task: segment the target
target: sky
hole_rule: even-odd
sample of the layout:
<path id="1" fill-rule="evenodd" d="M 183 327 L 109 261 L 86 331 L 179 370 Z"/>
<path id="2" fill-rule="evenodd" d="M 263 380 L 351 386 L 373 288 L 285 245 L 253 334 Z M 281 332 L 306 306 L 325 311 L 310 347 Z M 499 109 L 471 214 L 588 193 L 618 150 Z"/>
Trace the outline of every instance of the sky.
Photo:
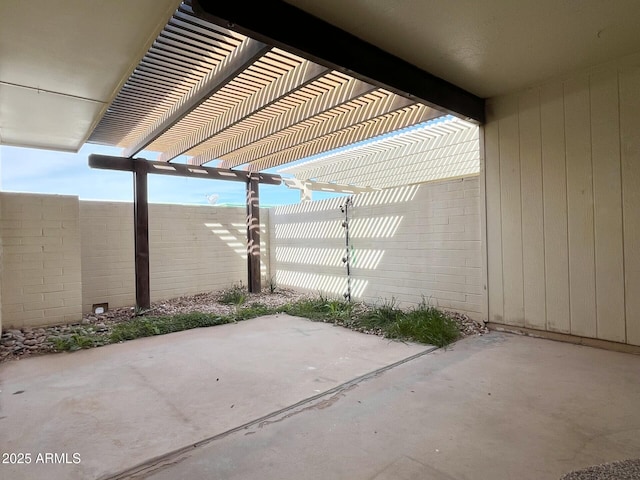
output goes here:
<path id="1" fill-rule="evenodd" d="M 121 156 L 122 149 L 113 147 L 85 144 L 77 154 L 0 145 L 0 191 L 74 195 L 83 200 L 133 201 L 133 173 L 88 168 L 88 156 L 92 153 Z M 245 205 L 245 186 L 241 183 L 235 182 L 157 175 L 149 175 L 148 180 L 148 193 L 150 203 L 195 204 L 211 204 L 210 198 L 215 197 L 218 205 Z M 300 191 L 281 185 L 260 185 L 260 206 L 281 205 L 299 203 Z M 371 142 L 402 134 L 427 125 L 443 122 L 453 117 L 443 116 L 430 121 L 409 127 L 337 149 L 328 153 L 335 153 Z M 313 191 L 312 195 L 313 201 L 341 195 L 329 192 Z M 326 152 L 285 165 L 287 167 L 322 157 Z M 137 157 L 155 160 L 158 154 L 151 152 L 141 152 Z M 176 158 L 177 162 L 186 163 L 186 156 Z M 267 173 L 277 173 L 279 168 L 266 170 Z"/>
<path id="2" fill-rule="evenodd" d="M 85 144 L 77 154 L 53 151 L 6 146 L 0 146 L 0 189 L 4 191 L 74 195 L 83 200 L 100 200 L 133 201 L 133 175 L 129 172 L 123 172 L 92 169 L 88 167 L 88 156 L 92 153 L 121 156 L 121 148 Z M 235 182 L 157 175 L 149 175 L 148 180 L 149 201 L 153 203 L 194 204 L 210 204 L 209 197 L 217 196 L 216 204 L 245 205 L 245 186 L 241 183 Z M 260 185 L 260 204 L 264 206 L 298 203 L 300 198 L 299 190 L 290 189 L 285 186 Z M 320 192 L 313 192 L 313 200 L 335 196 L 335 194 Z M 139 157 L 153 160 L 155 155 L 143 153 Z"/>

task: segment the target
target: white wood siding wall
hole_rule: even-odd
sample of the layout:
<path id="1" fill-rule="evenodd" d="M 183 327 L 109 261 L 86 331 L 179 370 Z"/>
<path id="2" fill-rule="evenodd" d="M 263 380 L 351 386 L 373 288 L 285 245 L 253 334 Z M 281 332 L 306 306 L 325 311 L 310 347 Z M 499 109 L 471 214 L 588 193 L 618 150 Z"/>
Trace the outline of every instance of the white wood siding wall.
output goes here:
<path id="1" fill-rule="evenodd" d="M 640 55 L 521 92 L 488 100 L 485 139 L 486 212 L 489 320 L 494 322 L 640 345 Z"/>

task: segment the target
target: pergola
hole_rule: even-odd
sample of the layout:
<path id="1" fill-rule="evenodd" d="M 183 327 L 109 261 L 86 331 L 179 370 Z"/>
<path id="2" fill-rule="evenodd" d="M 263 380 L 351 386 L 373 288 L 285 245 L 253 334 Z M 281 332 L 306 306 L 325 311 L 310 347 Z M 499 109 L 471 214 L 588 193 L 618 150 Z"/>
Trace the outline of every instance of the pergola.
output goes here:
<path id="1" fill-rule="evenodd" d="M 381 189 L 440 180 L 458 178 L 479 173 L 480 165 L 479 134 L 479 126 L 455 118 L 443 117 L 412 128 L 405 129 L 379 139 L 363 142 L 335 152 L 330 152 L 279 170 L 278 173 L 293 174 L 298 183 L 305 185 L 311 190 L 328 189 L 333 186 L 332 191 L 337 191 L 339 186 L 343 192 L 349 188 L 366 189 Z"/>
<path id="2" fill-rule="evenodd" d="M 262 171 L 451 114 L 478 125 L 484 118 L 484 100 L 432 75 L 284 2 L 257 3 L 249 8 L 234 2 L 186 0 L 180 5 L 112 101 L 89 137 L 88 142 L 123 147 L 123 157 L 91 156 L 91 167 L 130 171 L 134 173 L 136 296 L 138 306 L 146 309 L 150 305 L 147 185 L 147 173 L 152 173 L 243 181 L 247 187 L 248 283 L 250 292 L 261 290 L 259 264 L 259 183 L 279 184 L 282 178 Z M 142 151 L 160 152 L 155 163 L 133 157 Z M 185 154 L 188 165 L 170 162 Z"/>

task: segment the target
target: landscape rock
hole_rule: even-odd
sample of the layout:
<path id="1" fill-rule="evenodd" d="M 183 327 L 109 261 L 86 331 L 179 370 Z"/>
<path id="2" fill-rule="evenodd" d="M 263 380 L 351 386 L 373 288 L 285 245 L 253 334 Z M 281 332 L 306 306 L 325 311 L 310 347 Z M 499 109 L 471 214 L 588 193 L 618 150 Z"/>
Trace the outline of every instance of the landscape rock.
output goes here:
<path id="1" fill-rule="evenodd" d="M 102 314 L 87 314 L 75 324 L 36 328 L 10 329 L 4 332 L 0 338 L 0 361 L 16 360 L 34 354 L 49 353 L 55 351 L 55 342 L 68 340 L 75 333 L 103 336 L 107 340 L 114 325 L 128 321 L 136 316 L 135 307 L 112 308 Z M 203 293 L 155 302 L 144 314 L 148 316 L 160 316 L 199 312 L 217 315 L 226 315 L 234 313 L 238 307 L 219 303 L 224 291 Z M 271 308 L 277 307 L 310 297 L 309 294 L 282 288 L 278 288 L 274 294 L 267 290 L 258 294 L 248 294 L 244 305 L 261 304 Z M 487 327 L 463 314 L 455 312 L 444 312 L 457 323 L 463 335 L 481 335 L 488 332 Z M 384 335 L 381 329 L 368 330 L 363 328 L 355 328 L 360 332 L 380 336 Z M 354 305 L 354 312 L 366 311 L 370 306 L 358 303 Z M 348 323 L 340 322 L 339 325 L 349 328 L 354 327 Z"/>

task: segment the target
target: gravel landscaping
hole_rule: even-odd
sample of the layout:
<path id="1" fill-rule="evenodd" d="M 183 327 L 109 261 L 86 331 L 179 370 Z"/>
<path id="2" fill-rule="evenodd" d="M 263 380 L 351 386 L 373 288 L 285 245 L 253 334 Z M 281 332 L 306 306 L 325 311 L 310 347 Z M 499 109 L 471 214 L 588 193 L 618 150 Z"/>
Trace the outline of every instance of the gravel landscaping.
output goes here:
<path id="1" fill-rule="evenodd" d="M 640 479 L 640 459 L 630 459 L 623 461 L 615 462 L 603 464 L 572 472 L 562 476 L 560 480 L 635 480 Z"/>
<path id="2" fill-rule="evenodd" d="M 9 329 L 3 332 L 0 338 L 0 362 L 40 354 L 69 350 L 68 343 L 72 341 L 73 346 L 72 350 L 108 344 L 114 327 L 134 319 L 165 317 L 188 314 L 199 312 L 223 318 L 232 318 L 240 311 L 254 307 L 267 309 L 271 311 L 306 300 L 318 297 L 288 289 L 278 288 L 274 293 L 267 290 L 259 294 L 241 293 L 241 297 L 236 304 L 228 304 L 228 293 L 238 293 L 238 288 L 234 289 L 196 294 L 153 303 L 150 309 L 143 312 L 136 312 L 134 307 L 117 308 L 109 310 L 103 314 L 88 314 L 83 316 L 81 322 L 75 324 L 38 328 Z M 461 336 L 481 335 L 489 331 L 486 327 L 463 314 L 446 311 L 446 315 L 453 320 L 460 331 Z M 381 329 L 374 328 L 368 329 L 339 320 L 332 323 L 369 334 L 385 335 Z M 361 314 L 375 308 L 368 305 L 355 303 L 352 311 Z M 92 342 L 84 343 L 89 338 Z"/>

